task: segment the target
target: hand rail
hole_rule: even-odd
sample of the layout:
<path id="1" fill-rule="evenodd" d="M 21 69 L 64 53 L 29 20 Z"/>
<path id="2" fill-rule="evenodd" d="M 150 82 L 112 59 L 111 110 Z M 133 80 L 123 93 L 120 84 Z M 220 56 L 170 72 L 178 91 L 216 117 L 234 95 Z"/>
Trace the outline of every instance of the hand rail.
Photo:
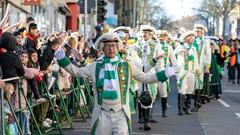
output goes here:
<path id="1" fill-rule="evenodd" d="M 2 81 L 6 82 L 9 81 L 21 79 L 23 77 L 11 77 L 13 78 L 2 79 Z"/>

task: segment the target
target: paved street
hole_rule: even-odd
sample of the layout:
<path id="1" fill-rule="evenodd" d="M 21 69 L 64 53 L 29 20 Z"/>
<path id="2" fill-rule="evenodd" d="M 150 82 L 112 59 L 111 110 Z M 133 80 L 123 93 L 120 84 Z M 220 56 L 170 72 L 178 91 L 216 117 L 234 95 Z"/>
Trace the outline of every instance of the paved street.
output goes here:
<path id="1" fill-rule="evenodd" d="M 239 135 L 240 133 L 240 88 L 239 90 L 240 85 L 237 84 L 233 85 L 228 82 L 226 78 L 224 78 L 223 87 L 223 94 L 221 95 L 221 99 L 217 100 L 214 99 L 209 103 L 203 106 L 198 113 L 192 113 L 192 115 L 188 115 L 178 116 L 177 113 L 177 96 L 176 92 L 171 92 L 169 99 L 168 116 L 170 117 L 165 118 L 161 117 L 161 109 L 160 100 L 157 100 L 156 105 L 155 103 L 154 118 L 159 122 L 156 124 L 151 124 L 152 130 L 147 132 L 139 129 L 139 127 L 142 125 L 137 123 L 137 115 L 133 115 L 133 135 L 187 135 L 185 134 L 192 135 Z M 85 135 L 89 134 L 90 126 L 90 119 L 86 122 L 74 122 L 75 129 L 66 131 L 65 130 L 64 134 L 69 135 Z"/>

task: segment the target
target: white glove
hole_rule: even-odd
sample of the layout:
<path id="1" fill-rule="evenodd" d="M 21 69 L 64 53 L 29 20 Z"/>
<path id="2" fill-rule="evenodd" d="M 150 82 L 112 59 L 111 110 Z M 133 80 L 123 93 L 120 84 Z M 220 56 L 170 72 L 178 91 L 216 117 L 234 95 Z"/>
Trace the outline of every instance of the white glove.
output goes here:
<path id="1" fill-rule="evenodd" d="M 173 67 L 166 67 L 165 72 L 165 73 L 168 78 L 174 75 L 175 75 L 175 68 Z"/>
<path id="2" fill-rule="evenodd" d="M 60 60 L 64 58 L 65 56 L 65 51 L 61 48 L 60 48 L 56 50 L 54 54 L 54 56 L 58 59 L 56 60 Z"/>

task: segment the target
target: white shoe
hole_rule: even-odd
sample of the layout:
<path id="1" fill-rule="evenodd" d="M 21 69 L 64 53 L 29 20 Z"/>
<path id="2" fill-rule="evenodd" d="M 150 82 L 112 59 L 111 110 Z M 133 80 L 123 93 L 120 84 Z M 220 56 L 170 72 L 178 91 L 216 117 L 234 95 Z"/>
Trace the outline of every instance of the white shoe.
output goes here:
<path id="1" fill-rule="evenodd" d="M 43 123 L 43 127 L 48 128 L 52 127 L 51 126 L 50 124 L 45 121 Z"/>
<path id="2" fill-rule="evenodd" d="M 48 118 L 46 118 L 45 121 L 46 122 L 51 125 L 52 124 L 52 120 Z"/>

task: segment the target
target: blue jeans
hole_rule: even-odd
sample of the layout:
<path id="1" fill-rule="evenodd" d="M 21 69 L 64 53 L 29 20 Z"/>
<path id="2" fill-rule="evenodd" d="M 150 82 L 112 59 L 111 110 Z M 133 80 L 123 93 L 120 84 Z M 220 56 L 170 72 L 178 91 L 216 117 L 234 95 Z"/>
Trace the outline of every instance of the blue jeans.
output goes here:
<path id="1" fill-rule="evenodd" d="M 30 117 L 30 113 L 31 112 L 27 111 L 22 113 L 24 114 L 23 117 L 23 123 L 25 135 L 31 135 L 30 126 L 30 122 L 29 121 Z"/>

